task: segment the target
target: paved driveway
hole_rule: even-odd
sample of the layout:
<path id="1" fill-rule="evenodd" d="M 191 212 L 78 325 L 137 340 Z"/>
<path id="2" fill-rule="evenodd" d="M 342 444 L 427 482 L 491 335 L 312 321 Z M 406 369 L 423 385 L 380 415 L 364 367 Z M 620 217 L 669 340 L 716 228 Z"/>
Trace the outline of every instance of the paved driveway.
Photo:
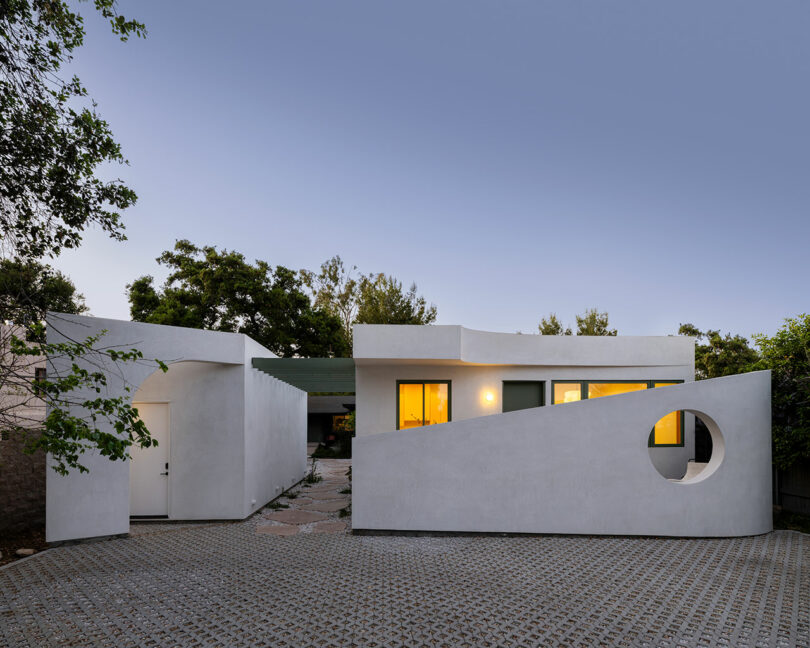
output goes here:
<path id="1" fill-rule="evenodd" d="M 646 539 L 585 537 L 367 537 L 315 531 L 304 522 L 294 535 L 267 534 L 269 510 L 241 523 L 140 527 L 130 538 L 57 548 L 0 571 L 0 646 L 291 646 L 689 646 L 810 646 L 810 536 L 784 531 L 753 538 L 725 540 Z"/>

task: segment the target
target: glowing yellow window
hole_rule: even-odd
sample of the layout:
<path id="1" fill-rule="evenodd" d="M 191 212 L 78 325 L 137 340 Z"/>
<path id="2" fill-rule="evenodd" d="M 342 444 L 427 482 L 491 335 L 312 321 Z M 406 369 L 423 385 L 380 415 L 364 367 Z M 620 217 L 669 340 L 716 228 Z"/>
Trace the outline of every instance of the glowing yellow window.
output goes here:
<path id="1" fill-rule="evenodd" d="M 555 404 L 579 401 L 582 397 L 582 393 L 581 384 L 577 382 L 571 383 L 554 383 L 553 388 L 553 401 Z"/>
<path id="2" fill-rule="evenodd" d="M 450 421 L 450 382 L 436 382 L 432 383 L 420 382 L 400 382 L 398 386 L 397 417 L 397 429 L 405 429 L 446 422 Z"/>
<path id="3" fill-rule="evenodd" d="M 659 446 L 678 446 L 683 445 L 682 430 L 682 412 L 676 411 L 668 414 L 658 421 L 654 427 L 650 445 Z M 674 382 L 655 382 L 653 387 L 660 387 L 670 385 L 679 384 Z"/>
<path id="4" fill-rule="evenodd" d="M 599 397 L 615 395 L 625 393 L 647 389 L 647 382 L 629 383 L 606 383 L 588 383 L 588 398 L 590 399 Z"/>

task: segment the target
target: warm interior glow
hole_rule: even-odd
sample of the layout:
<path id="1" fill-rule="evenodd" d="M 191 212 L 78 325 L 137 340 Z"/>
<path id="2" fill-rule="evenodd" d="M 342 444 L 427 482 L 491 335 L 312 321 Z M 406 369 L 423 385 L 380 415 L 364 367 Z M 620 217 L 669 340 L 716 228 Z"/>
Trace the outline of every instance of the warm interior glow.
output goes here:
<path id="1" fill-rule="evenodd" d="M 582 396 L 580 383 L 554 383 L 554 404 L 580 401 Z"/>
<path id="2" fill-rule="evenodd" d="M 605 382 L 603 383 L 590 383 L 588 386 L 588 397 L 589 399 L 643 390 L 647 388 L 647 383 L 611 383 Z"/>
<path id="3" fill-rule="evenodd" d="M 668 414 L 658 421 L 654 428 L 654 445 L 679 445 L 682 443 L 681 436 L 681 418 L 682 414 L 679 410 Z"/>
<path id="4" fill-rule="evenodd" d="M 682 413 L 678 411 L 667 415 L 657 422 L 654 428 L 654 433 L 653 445 L 678 445 L 682 444 L 682 426 L 681 421 Z M 658 387 L 677 384 L 672 382 L 656 382 L 653 386 Z"/>
<path id="5" fill-rule="evenodd" d="M 445 383 L 400 383 L 399 388 L 399 404 L 398 419 L 399 429 L 405 429 L 447 422 L 449 418 L 449 385 Z"/>
<path id="6" fill-rule="evenodd" d="M 399 425 L 399 429 L 406 429 L 421 426 L 423 423 L 423 384 L 399 384 L 399 411 L 398 415 Z"/>
<path id="7" fill-rule="evenodd" d="M 425 425 L 443 423 L 448 421 L 448 385 L 444 383 L 436 384 L 425 384 Z"/>

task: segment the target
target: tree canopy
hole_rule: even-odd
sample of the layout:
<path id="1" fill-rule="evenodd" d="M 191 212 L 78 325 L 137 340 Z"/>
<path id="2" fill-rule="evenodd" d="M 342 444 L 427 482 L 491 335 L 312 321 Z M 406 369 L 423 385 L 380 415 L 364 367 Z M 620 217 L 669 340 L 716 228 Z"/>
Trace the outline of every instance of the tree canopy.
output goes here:
<path id="1" fill-rule="evenodd" d="M 745 337 L 728 333 L 723 336 L 719 330 L 701 331 L 691 323 L 680 324 L 678 335 L 692 336 L 696 338 L 695 357 L 695 376 L 698 380 L 742 373 L 750 370 L 759 357 L 755 349 L 750 347 L 748 341 Z"/>
<path id="2" fill-rule="evenodd" d="M 132 319 L 137 321 L 243 333 L 251 337 L 278 355 L 285 357 L 296 356 L 340 357 L 349 355 L 350 350 L 339 318 L 322 308 L 313 308 L 308 296 L 303 292 L 303 282 L 298 273 L 282 266 L 272 267 L 264 261 L 247 262 L 242 254 L 210 246 L 199 247 L 186 240 L 176 241 L 174 249 L 163 252 L 156 261 L 172 270 L 161 289 L 155 288 L 153 276 L 142 276 L 127 287 Z"/>
<path id="3" fill-rule="evenodd" d="M 300 270 L 301 279 L 311 292 L 314 306 L 338 317 L 342 323 L 345 334 L 350 343 L 352 339 L 352 325 L 356 323 L 377 324 L 419 324 L 426 325 L 435 322 L 437 314 L 437 306 L 428 303 L 424 297 L 417 294 L 416 284 L 412 284 L 407 291 L 403 289 L 402 283 L 393 277 L 381 273 L 364 275 L 356 274 L 357 266 L 346 267 L 340 256 L 335 256 L 323 263 L 317 274 L 306 270 Z"/>
<path id="4" fill-rule="evenodd" d="M 583 314 L 576 316 L 576 336 L 617 336 L 617 330 L 609 328 L 608 312 L 599 312 L 596 308 L 587 309 Z M 565 327 L 555 313 L 550 313 L 547 317 L 543 317 L 538 326 L 539 334 L 544 335 L 572 335 L 571 327 Z"/>
<path id="5" fill-rule="evenodd" d="M 772 373 L 772 414 L 773 460 L 778 468 L 787 469 L 798 459 L 810 459 L 810 315 L 802 314 L 794 318 L 788 318 L 774 336 L 768 336 L 761 334 L 753 336 L 760 350 L 760 357 L 753 369 L 770 369 Z"/>
<path id="6" fill-rule="evenodd" d="M 76 76 L 66 79 L 59 77 L 63 65 L 70 61 L 75 50 L 82 45 L 85 34 L 83 20 L 64 0 L 13 0 L 0 3 L 0 234 L 4 253 L 12 257 L 37 258 L 56 255 L 64 248 L 78 247 L 85 228 L 91 225 L 99 226 L 115 239 L 124 239 L 120 212 L 135 202 L 136 194 L 120 180 L 105 181 L 96 175 L 100 167 L 110 163 L 125 163 L 119 144 L 115 141 L 108 125 L 97 112 L 85 88 Z M 118 15 L 114 0 L 93 0 L 94 8 L 110 21 L 113 33 L 125 41 L 132 35 L 145 36 L 145 25 Z"/>
<path id="7" fill-rule="evenodd" d="M 63 249 L 79 247 L 85 230 L 94 225 L 116 240 L 124 240 L 121 212 L 135 202 L 136 194 L 119 179 L 103 179 L 98 171 L 126 161 L 110 129 L 76 75 L 66 79 L 59 75 L 85 37 L 83 17 L 65 0 L 0 0 L 0 253 L 4 258 L 0 267 L 0 307 L 3 319 L 13 325 L 0 327 L 0 382 L 7 400 L 0 410 L 0 431 L 24 435 L 26 452 L 42 449 L 50 454 L 55 471 L 65 474 L 71 469 L 84 470 L 79 455 L 91 448 L 112 459 L 125 459 L 130 445 L 153 446 L 150 434 L 127 398 L 104 398 L 105 373 L 86 368 L 144 360 L 135 348 L 125 352 L 98 347 L 99 336 L 57 344 L 46 344 L 44 318 L 48 309 L 77 314 L 85 311 L 84 300 L 68 278 L 39 261 L 45 257 L 56 257 Z M 115 0 L 93 0 L 92 8 L 109 21 L 112 31 L 124 42 L 132 35 L 145 36 L 145 25 L 117 14 Z M 44 357 L 67 356 L 70 368 L 60 374 L 31 380 Z M 78 398 L 82 390 L 95 391 L 98 398 Z"/>
<path id="8" fill-rule="evenodd" d="M 437 307 L 432 304 L 428 305 L 425 298 L 417 294 L 417 287 L 414 282 L 406 292 L 401 282 L 390 276 L 380 273 L 375 275 L 364 276 L 359 283 L 359 303 L 356 322 L 368 324 L 400 324 L 425 325 L 433 323 L 437 316 Z"/>
<path id="9" fill-rule="evenodd" d="M 34 323 L 44 321 L 47 310 L 65 313 L 79 314 L 87 311 L 83 296 L 79 293 L 71 280 L 60 272 L 37 261 L 22 262 L 2 258 L 0 262 L 0 321 L 7 321 L 27 329 Z"/>
<path id="10" fill-rule="evenodd" d="M 555 313 L 550 313 L 548 317 L 542 318 L 538 326 L 539 333 L 542 335 L 572 335 L 571 327 L 565 328 Z"/>
<path id="11" fill-rule="evenodd" d="M 352 326 L 357 315 L 359 296 L 359 282 L 352 275 L 357 269 L 355 265 L 347 269 L 340 256 L 336 255 L 322 264 L 317 274 L 303 268 L 299 273 L 305 286 L 311 291 L 313 298 L 313 306 L 317 309 L 321 309 L 340 319 L 347 340 L 351 343 L 352 335 Z"/>
<path id="12" fill-rule="evenodd" d="M 596 308 L 586 309 L 585 314 L 576 316 L 577 335 L 582 336 L 616 336 L 618 330 L 609 328 L 608 312 L 599 312 Z"/>

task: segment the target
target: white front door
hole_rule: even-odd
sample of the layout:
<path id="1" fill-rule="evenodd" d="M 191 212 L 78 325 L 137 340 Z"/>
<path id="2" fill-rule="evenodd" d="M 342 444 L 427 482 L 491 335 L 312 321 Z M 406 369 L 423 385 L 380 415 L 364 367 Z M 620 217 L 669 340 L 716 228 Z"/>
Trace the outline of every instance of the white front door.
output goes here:
<path id="1" fill-rule="evenodd" d="M 130 516 L 168 516 L 169 431 L 169 405 L 165 403 L 133 403 L 133 407 L 138 409 L 140 419 L 144 422 L 153 439 L 158 441 L 158 447 L 141 448 L 133 446 L 130 449 L 131 458 L 130 465 Z"/>

